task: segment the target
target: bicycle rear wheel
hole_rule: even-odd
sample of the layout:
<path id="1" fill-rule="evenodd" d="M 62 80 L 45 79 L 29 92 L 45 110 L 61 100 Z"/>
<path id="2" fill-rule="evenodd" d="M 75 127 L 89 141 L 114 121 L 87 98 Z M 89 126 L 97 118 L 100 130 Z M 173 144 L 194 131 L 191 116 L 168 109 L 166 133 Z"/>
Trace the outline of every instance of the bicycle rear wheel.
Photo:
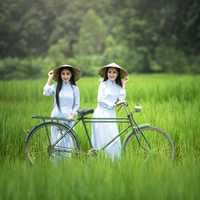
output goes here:
<path id="1" fill-rule="evenodd" d="M 132 156 L 133 154 L 136 155 L 150 156 L 154 157 L 159 158 L 175 159 L 175 146 L 174 142 L 169 134 L 162 130 L 158 128 L 150 126 L 141 126 L 139 132 L 137 131 L 128 135 L 123 144 L 123 148 L 128 155 Z"/>
<path id="2" fill-rule="evenodd" d="M 25 140 L 25 155 L 26 157 L 32 164 L 40 162 L 44 162 L 45 160 L 54 159 L 62 159 L 67 157 L 71 157 L 73 153 L 77 152 L 80 149 L 78 140 L 77 139 L 74 134 L 74 131 L 67 125 L 61 124 L 57 122 L 45 122 L 36 126 L 32 129 L 30 131 L 27 136 Z M 52 131 L 56 132 L 57 138 L 52 138 Z M 59 142 L 57 141 L 64 135 L 65 135 Z"/>

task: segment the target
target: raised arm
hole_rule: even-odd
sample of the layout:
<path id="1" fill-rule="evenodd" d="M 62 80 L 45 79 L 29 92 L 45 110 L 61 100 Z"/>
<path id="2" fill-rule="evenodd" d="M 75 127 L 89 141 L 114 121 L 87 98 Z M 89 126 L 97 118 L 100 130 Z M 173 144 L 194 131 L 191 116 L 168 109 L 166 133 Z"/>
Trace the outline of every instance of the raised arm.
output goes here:
<path id="1" fill-rule="evenodd" d="M 46 84 L 45 85 L 43 89 L 43 95 L 46 96 L 51 96 L 55 94 L 55 85 L 50 84 L 52 83 L 53 75 L 53 70 L 52 70 L 50 71 L 49 71 L 48 75 L 48 79 Z"/>
<path id="2" fill-rule="evenodd" d="M 118 100 L 121 101 L 125 101 L 126 95 L 126 93 L 125 88 L 120 88 L 120 92 Z"/>

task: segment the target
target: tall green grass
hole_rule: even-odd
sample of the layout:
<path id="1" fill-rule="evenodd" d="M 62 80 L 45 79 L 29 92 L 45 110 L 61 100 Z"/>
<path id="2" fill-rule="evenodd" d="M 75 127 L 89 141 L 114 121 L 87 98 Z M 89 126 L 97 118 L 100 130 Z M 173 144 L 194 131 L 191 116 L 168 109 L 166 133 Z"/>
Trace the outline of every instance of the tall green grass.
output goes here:
<path id="1" fill-rule="evenodd" d="M 200 130 L 199 120 L 200 112 L 200 77 L 189 75 L 131 75 L 127 87 L 127 100 L 131 109 L 136 103 L 140 103 L 143 107 L 143 112 L 135 114 L 136 121 L 142 123 L 149 123 L 162 128 L 169 132 L 173 137 L 176 143 L 177 149 L 177 157 L 176 161 L 162 160 L 162 161 L 151 158 L 145 159 L 138 157 L 122 157 L 122 159 L 114 162 L 102 156 L 67 160 L 55 165 L 51 163 L 45 162 L 40 165 L 31 167 L 24 161 L 23 150 L 24 140 L 28 130 L 38 122 L 35 120 L 31 119 L 32 114 L 36 114 L 45 116 L 49 116 L 52 108 L 53 102 L 52 97 L 46 97 L 42 95 L 42 90 L 46 80 L 8 81 L 4 82 L 0 82 L 0 128 L 1 132 L 0 141 L 0 158 L 1 162 L 0 187 L 1 199 L 34 199 L 38 198 L 51 199 L 61 199 L 65 198 L 74 199 L 146 199 L 196 199 L 200 196 L 198 189 L 200 185 L 200 136 L 199 138 Z M 99 82 L 99 78 L 83 78 L 78 83 L 81 94 L 81 108 L 95 108 L 97 92 Z M 84 150 L 87 149 L 88 145 L 81 126 L 76 129 Z"/>

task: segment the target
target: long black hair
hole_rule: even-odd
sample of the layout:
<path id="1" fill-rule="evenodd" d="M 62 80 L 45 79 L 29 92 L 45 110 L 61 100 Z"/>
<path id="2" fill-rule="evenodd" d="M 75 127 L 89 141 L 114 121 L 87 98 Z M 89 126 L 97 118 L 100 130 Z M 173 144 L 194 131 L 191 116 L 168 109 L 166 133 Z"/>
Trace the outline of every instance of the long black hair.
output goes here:
<path id="1" fill-rule="evenodd" d="M 117 84 L 122 87 L 122 82 L 120 74 L 120 69 L 114 67 L 107 67 L 105 71 L 104 77 L 103 81 L 104 81 L 108 80 L 108 76 L 107 73 L 109 69 L 110 68 L 115 68 L 117 70 L 118 74 L 118 75 L 115 81 L 116 83 Z"/>
<path id="2" fill-rule="evenodd" d="M 71 85 L 76 85 L 74 77 L 74 74 L 71 68 L 67 67 L 64 67 L 59 70 L 59 74 L 57 82 L 56 91 L 56 103 L 59 109 L 60 109 L 59 94 L 62 87 L 63 82 L 61 78 L 61 74 L 62 70 L 66 69 L 70 71 L 72 75 L 69 81 Z"/>

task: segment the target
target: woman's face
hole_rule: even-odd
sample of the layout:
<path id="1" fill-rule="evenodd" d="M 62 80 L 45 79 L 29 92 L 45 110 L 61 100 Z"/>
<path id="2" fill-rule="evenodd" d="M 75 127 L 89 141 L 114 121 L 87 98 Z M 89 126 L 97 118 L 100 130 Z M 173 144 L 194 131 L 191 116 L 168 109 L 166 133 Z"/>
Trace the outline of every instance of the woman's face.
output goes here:
<path id="1" fill-rule="evenodd" d="M 72 74 L 70 70 L 66 69 L 63 69 L 61 72 L 61 79 L 65 82 L 69 82 L 71 78 Z"/>
<path id="2" fill-rule="evenodd" d="M 107 76 L 109 80 L 114 81 L 115 81 L 118 76 L 118 72 L 116 68 L 109 68 L 107 72 Z"/>

